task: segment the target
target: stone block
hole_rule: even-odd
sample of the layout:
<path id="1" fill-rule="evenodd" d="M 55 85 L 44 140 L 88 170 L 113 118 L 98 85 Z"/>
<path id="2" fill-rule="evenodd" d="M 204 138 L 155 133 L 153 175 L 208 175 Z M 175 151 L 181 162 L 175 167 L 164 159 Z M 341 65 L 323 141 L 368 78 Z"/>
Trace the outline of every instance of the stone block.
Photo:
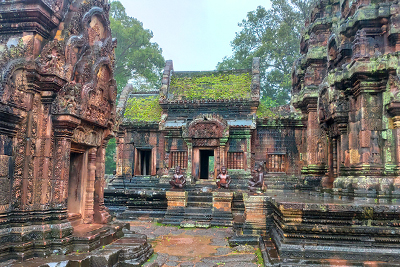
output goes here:
<path id="1" fill-rule="evenodd" d="M 222 211 L 231 212 L 232 202 L 233 196 L 233 192 L 213 192 L 213 209 L 222 210 Z"/>
<path id="2" fill-rule="evenodd" d="M 171 207 L 186 207 L 188 198 L 188 193 L 185 191 L 167 191 L 166 194 L 166 196 L 168 204 L 168 208 Z"/>
<path id="3" fill-rule="evenodd" d="M 264 194 L 252 194 L 254 195 L 243 194 L 243 198 L 245 207 L 245 215 L 244 234 L 248 233 L 249 234 L 267 234 L 267 217 L 270 216 L 268 206 L 269 197 Z"/>
<path id="4" fill-rule="evenodd" d="M 216 191 L 218 192 L 213 192 L 213 208 L 212 219 L 211 224 L 215 226 L 230 226 L 233 224 L 232 205 L 233 196 L 233 192 L 225 191 Z"/>

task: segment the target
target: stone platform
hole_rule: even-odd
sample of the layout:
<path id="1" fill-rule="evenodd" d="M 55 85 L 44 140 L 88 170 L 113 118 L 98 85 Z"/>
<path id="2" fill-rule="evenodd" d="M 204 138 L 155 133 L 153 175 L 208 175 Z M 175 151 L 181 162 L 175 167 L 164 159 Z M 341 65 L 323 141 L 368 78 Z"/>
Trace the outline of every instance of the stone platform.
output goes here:
<path id="1" fill-rule="evenodd" d="M 112 231 L 112 226 L 108 226 L 109 234 L 105 234 L 106 229 L 97 225 L 88 225 L 79 227 L 72 239 L 73 252 L 67 255 L 58 254 L 45 258 L 30 259 L 22 262 L 14 260 L 10 260 L 6 262 L 0 263 L 0 267 L 6 266 L 23 267 L 29 267 L 72 266 L 91 267 L 106 266 L 123 266 L 127 267 L 140 266 L 149 259 L 153 252 L 151 245 L 147 241 L 147 237 L 129 230 L 129 224 L 116 224 L 120 226 L 113 225 L 115 231 Z"/>
<path id="2" fill-rule="evenodd" d="M 274 196 L 271 201 L 274 225 L 271 229 L 271 236 L 282 258 L 288 257 L 303 258 L 337 258 L 347 260 L 400 261 L 400 209 L 398 200 L 386 201 L 380 204 L 378 199 L 335 199 L 329 196 L 305 195 L 287 193 Z"/>

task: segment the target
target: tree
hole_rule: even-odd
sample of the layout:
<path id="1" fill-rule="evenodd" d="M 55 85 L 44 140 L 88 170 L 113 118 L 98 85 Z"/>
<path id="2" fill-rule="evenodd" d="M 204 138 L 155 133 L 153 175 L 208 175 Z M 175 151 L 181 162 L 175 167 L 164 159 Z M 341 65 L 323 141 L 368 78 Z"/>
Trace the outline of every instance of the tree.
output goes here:
<path id="1" fill-rule="evenodd" d="M 231 43 L 233 54 L 231 57 L 225 57 L 217 66 L 217 70 L 238 69 L 248 68 L 251 64 L 253 57 L 260 57 L 260 62 L 261 92 L 263 98 L 270 98 L 278 104 L 285 104 L 290 100 L 291 80 L 291 71 L 293 63 L 300 55 L 299 50 L 301 30 L 308 15 L 311 4 L 314 0 L 271 0 L 272 7 L 268 10 L 261 6 L 247 14 L 247 18 L 237 25 L 242 28 Z"/>
<path id="2" fill-rule="evenodd" d="M 106 149 L 105 158 L 105 173 L 108 174 L 113 174 L 113 171 L 116 170 L 116 163 L 114 158 L 116 150 L 116 140 L 117 139 L 113 138 L 108 142 Z"/>
<path id="3" fill-rule="evenodd" d="M 113 38 L 117 38 L 117 46 L 115 50 L 115 59 L 116 65 L 114 71 L 114 77 L 117 83 L 118 93 L 120 93 L 132 77 L 141 89 L 146 89 L 158 87 L 161 76 L 161 71 L 165 64 L 162 52 L 157 43 L 149 42 L 153 36 L 151 31 L 143 28 L 142 23 L 136 19 L 127 15 L 124 6 L 118 1 L 112 1 L 109 16 L 111 29 Z M 106 156 L 105 169 L 107 174 L 112 174 L 116 167 L 114 159 L 116 148 L 115 137 L 109 141 L 106 150 Z"/>
<path id="4" fill-rule="evenodd" d="M 153 36 L 153 34 L 150 30 L 144 29 L 142 23 L 136 19 L 127 15 L 124 6 L 118 1 L 113 1 L 111 4 L 109 16 L 111 29 L 113 38 L 117 38 L 118 45 L 115 50 L 115 57 L 116 65 L 114 71 L 114 76 L 117 82 L 118 92 L 121 92 L 122 89 L 134 75 L 143 77 L 154 86 L 156 86 L 160 80 L 162 68 L 164 67 L 165 61 L 162 55 L 162 51 L 159 47 L 157 43 L 149 42 Z"/>

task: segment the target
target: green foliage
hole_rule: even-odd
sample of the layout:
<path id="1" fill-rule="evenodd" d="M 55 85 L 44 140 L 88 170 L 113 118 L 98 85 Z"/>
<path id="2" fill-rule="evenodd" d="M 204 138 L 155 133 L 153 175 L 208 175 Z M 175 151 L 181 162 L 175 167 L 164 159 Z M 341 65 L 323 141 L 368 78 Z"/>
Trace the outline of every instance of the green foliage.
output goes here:
<path id="1" fill-rule="evenodd" d="M 178 77 L 172 76 L 170 87 L 172 92 L 176 97 L 180 96 L 186 99 L 194 100 L 195 99 L 226 99 L 245 98 L 249 98 L 251 93 L 251 75 L 248 73 L 235 74 L 231 73 L 217 73 L 217 74 L 188 77 Z"/>
<path id="2" fill-rule="evenodd" d="M 116 140 L 117 139 L 113 138 L 108 142 L 106 149 L 105 158 L 105 173 L 108 174 L 113 174 L 113 171 L 116 170 L 116 163 L 114 159 L 114 157 L 116 149 Z"/>
<path id="3" fill-rule="evenodd" d="M 161 118 L 161 114 L 162 110 L 159 104 L 158 96 L 152 96 L 144 98 L 135 98 L 135 97 L 128 99 L 124 116 L 130 120 L 134 121 L 153 122 L 158 122 Z"/>
<path id="4" fill-rule="evenodd" d="M 271 99 L 270 97 L 265 97 L 261 99 L 256 114 L 258 118 L 272 118 L 276 117 L 276 113 L 275 115 L 271 110 L 272 107 L 276 107 L 278 105 L 276 101 Z"/>
<path id="5" fill-rule="evenodd" d="M 118 92 L 121 92 L 122 89 L 134 75 L 139 75 L 144 77 L 155 86 L 161 78 L 161 71 L 165 64 L 165 61 L 162 55 L 162 51 L 157 44 L 149 41 L 153 37 L 153 33 L 150 30 L 144 29 L 142 23 L 136 19 L 127 15 L 124 6 L 118 1 L 113 1 L 111 4 L 109 16 L 112 33 L 113 38 L 117 38 L 118 45 L 115 50 L 115 55 L 116 65 L 114 71 L 114 77 L 117 82 Z"/>
<path id="6" fill-rule="evenodd" d="M 264 266 L 264 260 L 262 256 L 262 254 L 260 248 L 257 248 L 256 251 L 257 261 L 257 265 L 260 266 Z"/>
<path id="7" fill-rule="evenodd" d="M 217 66 L 217 70 L 238 69 L 247 68 L 251 65 L 253 57 L 260 57 L 261 92 L 263 97 L 269 96 L 279 104 L 285 104 L 290 100 L 291 82 L 291 71 L 294 61 L 300 56 L 299 50 L 301 30 L 303 26 L 313 0 L 271 0 L 272 7 L 268 10 L 261 6 L 247 14 L 247 18 L 238 24 L 242 29 L 237 34 L 231 44 L 233 52 L 232 57 L 225 57 Z"/>

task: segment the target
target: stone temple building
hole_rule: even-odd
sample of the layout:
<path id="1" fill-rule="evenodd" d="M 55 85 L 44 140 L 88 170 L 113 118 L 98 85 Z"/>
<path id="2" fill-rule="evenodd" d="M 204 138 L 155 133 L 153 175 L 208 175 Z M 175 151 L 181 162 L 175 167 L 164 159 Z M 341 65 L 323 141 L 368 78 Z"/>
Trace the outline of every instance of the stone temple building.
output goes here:
<path id="1" fill-rule="evenodd" d="M 161 89 L 155 92 L 132 92 L 127 86 L 120 101 L 119 112 L 125 114 L 118 136 L 117 176 L 126 179 L 142 176 L 152 176 L 161 178 L 169 176 L 177 165 L 182 166 L 191 184 L 215 178 L 221 166 L 226 166 L 231 173 L 238 174 L 242 180 L 250 176 L 250 171 L 256 162 L 262 162 L 271 179 L 280 175 L 297 178 L 296 185 L 314 184 L 332 190 L 337 194 L 367 195 L 372 193 L 381 196 L 392 194 L 399 188 L 398 169 L 400 165 L 400 150 L 397 130 L 399 117 L 398 110 L 397 87 L 399 82 L 397 76 L 397 4 L 388 1 L 384 3 L 365 1 L 325 1 L 316 5 L 307 24 L 301 42 L 301 57 L 297 60 L 293 70 L 293 85 L 291 105 L 272 109 L 260 105 L 258 58 L 254 59 L 252 69 L 223 72 L 175 72 L 171 61 L 166 62 Z M 151 116 L 143 116 L 151 110 Z"/>
<path id="2" fill-rule="evenodd" d="M 260 97 L 259 59 L 255 58 L 251 69 L 232 71 L 188 72 L 174 72 L 172 61 L 167 61 L 163 76 L 163 82 L 160 91 L 140 92 L 132 92 L 129 86 L 124 90 L 118 109 L 125 114 L 118 133 L 117 176 L 125 178 L 150 176 L 157 177 L 161 183 L 167 181 L 177 165 L 183 169 L 190 184 L 214 181 L 222 166 L 226 166 L 232 174 L 243 180 L 249 177 L 255 162 L 264 161 L 269 173 L 277 175 L 300 176 L 300 168 L 295 167 L 301 162 L 298 149 L 305 130 L 300 114 L 291 113 L 287 109 L 287 118 L 276 121 L 263 120 L 263 114 L 257 111 L 264 108 L 264 113 L 279 116 L 264 107 L 258 109 Z M 289 106 L 283 108 L 290 109 Z"/>
<path id="3" fill-rule="evenodd" d="M 258 58 L 254 59 L 251 69 L 222 72 L 175 72 L 171 61 L 167 62 L 160 91 L 135 92 L 127 87 L 120 99 L 118 112 L 125 115 L 119 126 L 117 141 L 117 175 L 106 191 L 106 203 L 121 219 L 145 215 L 160 218 L 162 222 L 185 226 L 234 225 L 238 235 L 230 240 L 231 244 L 258 242 L 258 236 L 262 236 L 260 243 L 266 250 L 264 259 L 278 266 L 322 266 L 333 259 L 343 259 L 348 264 L 366 264 L 370 260 L 391 266 L 400 259 L 400 213 L 398 199 L 400 195 L 400 100 L 399 96 L 400 6 L 399 1 L 349 0 L 317 1 L 306 23 L 300 46 L 301 57 L 295 63 L 292 76 L 292 92 L 290 105 L 269 109 L 260 104 Z M 265 171 L 266 192 L 248 195 L 247 182 L 256 163 L 262 163 Z M 182 168 L 187 179 L 185 194 L 171 193 L 168 182 L 178 164 Z M 226 166 L 232 178 L 230 190 L 216 190 L 215 179 L 222 166 Z M 242 215 L 243 221 L 235 220 Z"/>
<path id="4" fill-rule="evenodd" d="M 399 95 L 400 7 L 398 1 L 354 0 L 329 0 L 317 1 L 305 26 L 301 41 L 301 56 L 293 67 L 291 104 L 269 109 L 260 100 L 259 59 L 255 58 L 247 70 L 199 72 L 174 72 L 172 61 L 167 61 L 159 90 L 137 92 L 128 87 L 122 93 L 117 107 L 115 81 L 113 77 L 115 40 L 111 38 L 108 15 L 109 5 L 106 0 L 31 0 L 27 1 L 3 1 L 0 6 L 0 212 L 0 261 L 11 266 L 12 261 L 80 251 L 93 252 L 59 257 L 57 263 L 81 266 L 138 266 L 148 259 L 153 251 L 144 236 L 130 232 L 124 223 L 110 223 L 110 212 L 120 219 L 130 219 L 143 216 L 152 217 L 162 223 L 191 227 L 232 226 L 236 234 L 229 239 L 230 245 L 247 244 L 259 245 L 268 266 L 328 266 L 332 263 L 345 266 L 397 266 L 400 259 L 400 134 L 400 99 Z M 117 171 L 105 190 L 104 168 L 105 145 L 115 135 L 117 139 Z M 266 187 L 250 193 L 247 188 L 256 164 L 261 166 Z M 183 189 L 170 190 L 169 182 L 178 165 L 188 181 Z M 216 177 L 224 165 L 233 181 L 228 189 L 216 189 Z"/>
<path id="5" fill-rule="evenodd" d="M 87 251 L 106 245 L 122 235 L 123 225 L 106 225 L 110 220 L 110 216 L 104 205 L 104 178 L 105 146 L 113 134 L 116 123 L 116 85 L 113 77 L 115 40 L 112 39 L 109 24 L 109 4 L 102 0 L 77 1 L 65 0 L 46 1 L 33 0 L 29 1 L 2 1 L 0 8 L 0 164 L 0 261 L 28 259 L 34 257 L 46 257 L 52 254 L 63 254 L 75 251 Z M 152 252 L 144 245 L 142 255 Z"/>

